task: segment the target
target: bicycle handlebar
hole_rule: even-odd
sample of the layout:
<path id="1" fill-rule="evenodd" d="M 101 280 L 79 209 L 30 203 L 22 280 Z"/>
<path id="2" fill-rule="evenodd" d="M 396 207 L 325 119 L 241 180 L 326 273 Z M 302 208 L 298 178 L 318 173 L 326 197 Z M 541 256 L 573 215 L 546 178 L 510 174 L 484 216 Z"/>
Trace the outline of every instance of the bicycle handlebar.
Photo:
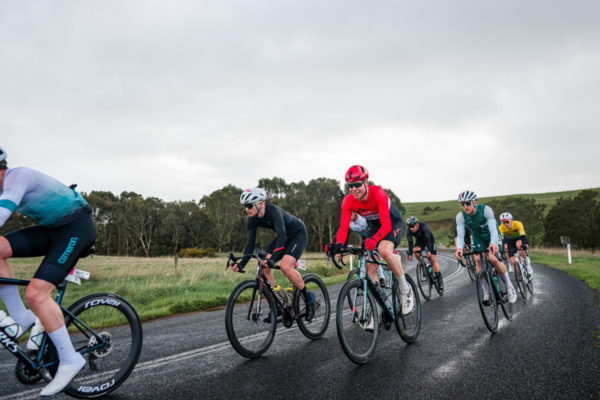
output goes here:
<path id="1" fill-rule="evenodd" d="M 328 262 L 330 258 L 336 268 L 342 269 L 342 265 L 341 267 L 336 260 L 336 255 L 340 255 L 342 257 L 347 254 L 350 254 L 359 256 L 364 256 L 368 259 L 366 260 L 368 263 L 383 264 L 373 258 L 375 254 L 378 258 L 382 258 L 376 250 L 371 251 L 367 250 L 363 247 L 349 246 L 341 249 L 338 253 L 326 256 Z M 344 265 L 343 261 L 339 261 Z"/>

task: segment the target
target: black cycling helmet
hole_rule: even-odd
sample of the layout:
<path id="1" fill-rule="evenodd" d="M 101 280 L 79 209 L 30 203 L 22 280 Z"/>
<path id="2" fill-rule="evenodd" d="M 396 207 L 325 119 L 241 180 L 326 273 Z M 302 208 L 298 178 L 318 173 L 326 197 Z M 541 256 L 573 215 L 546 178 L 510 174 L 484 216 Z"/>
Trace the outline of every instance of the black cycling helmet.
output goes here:
<path id="1" fill-rule="evenodd" d="M 5 169 L 7 165 L 6 157 L 7 157 L 6 151 L 1 147 L 0 148 L 0 169 Z"/>

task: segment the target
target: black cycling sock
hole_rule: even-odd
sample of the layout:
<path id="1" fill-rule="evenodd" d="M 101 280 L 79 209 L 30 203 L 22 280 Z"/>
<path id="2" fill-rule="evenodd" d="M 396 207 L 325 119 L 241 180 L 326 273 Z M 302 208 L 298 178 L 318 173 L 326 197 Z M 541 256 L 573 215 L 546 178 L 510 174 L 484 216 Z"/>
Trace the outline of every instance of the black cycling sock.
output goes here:
<path id="1" fill-rule="evenodd" d="M 306 287 L 305 285 L 303 289 L 301 289 L 301 292 L 305 299 L 308 299 L 308 292 Z"/>

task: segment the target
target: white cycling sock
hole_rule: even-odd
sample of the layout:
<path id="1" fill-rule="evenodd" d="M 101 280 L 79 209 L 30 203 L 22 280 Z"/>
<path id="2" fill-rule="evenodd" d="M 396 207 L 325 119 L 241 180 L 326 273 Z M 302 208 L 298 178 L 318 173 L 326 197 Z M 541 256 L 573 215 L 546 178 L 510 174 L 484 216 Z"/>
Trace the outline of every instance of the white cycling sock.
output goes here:
<path id="1" fill-rule="evenodd" d="M 52 332 L 48 333 L 58 353 L 59 359 L 61 365 L 75 365 L 80 366 L 81 355 L 75 351 L 69 335 L 65 325 L 63 325 L 56 330 Z"/>
<path id="2" fill-rule="evenodd" d="M 400 285 L 400 291 L 402 294 L 406 294 L 409 292 L 410 288 L 406 280 L 405 274 L 404 273 L 401 277 L 397 277 L 398 280 Z"/>
<path id="3" fill-rule="evenodd" d="M 502 277 L 505 282 L 507 287 L 511 287 L 513 286 L 509 276 L 508 271 L 506 274 L 502 275 Z"/>
<path id="4" fill-rule="evenodd" d="M 528 255 L 526 258 L 526 263 L 529 268 L 531 265 L 530 257 Z"/>
<path id="5" fill-rule="evenodd" d="M 35 315 L 29 310 L 25 306 L 19 294 L 17 286 L 12 285 L 8 285 L 0 287 L 0 297 L 3 301 L 7 309 L 9 314 L 17 323 L 26 328 L 30 327 L 35 321 Z"/>

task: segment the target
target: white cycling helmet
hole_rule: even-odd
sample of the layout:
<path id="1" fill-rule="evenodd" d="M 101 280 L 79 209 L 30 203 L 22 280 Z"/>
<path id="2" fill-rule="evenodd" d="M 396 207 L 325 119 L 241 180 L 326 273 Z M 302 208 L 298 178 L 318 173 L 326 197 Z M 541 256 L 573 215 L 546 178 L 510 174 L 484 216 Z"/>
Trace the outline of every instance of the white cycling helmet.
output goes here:
<path id="1" fill-rule="evenodd" d="M 513 218 L 511 214 L 507 212 L 500 214 L 500 220 L 503 221 L 508 221 L 513 220 Z"/>
<path id="2" fill-rule="evenodd" d="M 467 190 L 462 192 L 461 192 L 458 197 L 458 202 L 463 203 L 461 202 L 470 201 L 477 201 L 477 196 L 474 192 Z"/>
<path id="3" fill-rule="evenodd" d="M 240 199 L 240 203 L 244 205 L 247 204 L 251 204 L 259 202 L 266 200 L 267 196 L 265 191 L 261 188 L 250 188 L 252 189 L 247 189 L 241 194 Z"/>
<path id="4" fill-rule="evenodd" d="M 5 150 L 1 147 L 0 148 L 0 168 L 2 168 L 6 166 L 7 164 L 6 159 L 7 155 Z"/>
<path id="5" fill-rule="evenodd" d="M 368 223 L 365 217 L 361 216 L 362 215 L 357 215 L 356 221 L 351 221 L 350 223 L 350 227 L 353 231 L 358 232 L 363 232 L 367 230 L 368 228 Z"/>

